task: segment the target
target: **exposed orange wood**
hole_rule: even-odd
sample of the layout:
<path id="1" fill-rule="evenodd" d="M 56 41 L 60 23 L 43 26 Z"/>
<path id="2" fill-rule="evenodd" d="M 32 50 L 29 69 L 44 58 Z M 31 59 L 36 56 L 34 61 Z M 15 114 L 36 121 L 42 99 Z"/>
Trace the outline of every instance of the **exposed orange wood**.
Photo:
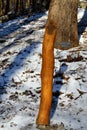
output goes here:
<path id="1" fill-rule="evenodd" d="M 50 112 L 52 100 L 52 90 L 53 78 L 54 62 L 54 42 L 56 34 L 56 30 L 57 30 L 54 24 L 52 23 L 54 22 L 49 22 L 48 20 L 45 33 L 44 38 L 42 52 L 42 64 L 41 79 L 42 84 L 41 95 L 40 107 L 37 120 L 36 123 L 42 125 L 48 125 L 50 120 Z"/>

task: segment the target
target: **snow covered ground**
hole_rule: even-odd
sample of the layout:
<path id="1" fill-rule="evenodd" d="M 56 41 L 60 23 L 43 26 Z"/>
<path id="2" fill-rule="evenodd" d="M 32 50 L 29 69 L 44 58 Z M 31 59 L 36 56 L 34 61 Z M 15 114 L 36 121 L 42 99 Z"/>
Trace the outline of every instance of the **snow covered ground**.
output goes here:
<path id="1" fill-rule="evenodd" d="M 35 14 L 29 18 L 25 16 L 26 17 L 21 17 L 11 21 L 1 24 L 0 25 L 0 130 L 23 130 L 27 129 L 26 126 L 28 126 L 28 130 L 37 130 L 35 123 L 39 107 L 41 87 L 41 82 L 40 75 L 42 59 L 42 44 L 45 27 L 45 25 L 47 18 L 47 12 L 45 13 Z M 87 73 L 87 10 L 79 9 L 78 11 L 79 33 L 79 41 L 80 45 L 78 47 L 63 51 L 54 49 L 55 59 L 54 77 L 53 92 L 53 99 L 51 113 L 51 124 L 60 124 L 62 121 L 66 130 L 87 130 Z"/>

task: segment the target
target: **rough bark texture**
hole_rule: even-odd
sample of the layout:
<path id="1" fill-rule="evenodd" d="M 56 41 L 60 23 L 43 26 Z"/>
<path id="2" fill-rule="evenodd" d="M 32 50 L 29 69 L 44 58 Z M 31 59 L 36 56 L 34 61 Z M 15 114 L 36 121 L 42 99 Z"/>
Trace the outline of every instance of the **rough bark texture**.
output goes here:
<path id="1" fill-rule="evenodd" d="M 48 19 L 50 19 L 54 21 L 55 21 L 57 28 L 57 32 L 54 46 L 55 48 L 64 49 L 68 49 L 73 47 L 78 46 L 78 37 L 77 22 L 77 14 L 78 4 L 78 0 L 60 0 L 62 1 L 58 0 L 51 0 L 51 2 L 50 6 Z"/>

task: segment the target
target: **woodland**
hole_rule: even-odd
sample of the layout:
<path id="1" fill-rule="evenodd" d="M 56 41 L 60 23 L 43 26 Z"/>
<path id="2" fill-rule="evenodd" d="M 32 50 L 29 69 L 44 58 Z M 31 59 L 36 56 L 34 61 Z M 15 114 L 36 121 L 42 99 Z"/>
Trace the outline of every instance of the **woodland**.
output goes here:
<path id="1" fill-rule="evenodd" d="M 87 71 L 87 0 L 80 0 L 78 4 L 78 0 L 51 0 L 51 5 L 49 0 L 0 0 L 0 130 L 64 130 L 86 130 L 87 128 Z"/>
<path id="2" fill-rule="evenodd" d="M 7 20 L 13 19 L 18 16 L 27 14 L 29 17 L 32 13 L 36 12 L 40 12 L 45 11 L 49 9 L 50 0 L 0 0 L 0 22 L 9 21 Z M 79 7 L 84 7 L 84 9 L 87 5 L 86 1 L 84 4 L 84 1 L 79 1 Z"/>
<path id="3" fill-rule="evenodd" d="M 15 18 L 16 16 L 28 14 L 29 15 L 33 12 L 40 12 L 44 10 L 44 9 L 48 9 L 49 7 L 50 0 L 0 0 L 0 16 L 1 18 L 0 19 L 5 20 L 7 20 Z M 5 17 L 2 17 L 3 16 Z"/>

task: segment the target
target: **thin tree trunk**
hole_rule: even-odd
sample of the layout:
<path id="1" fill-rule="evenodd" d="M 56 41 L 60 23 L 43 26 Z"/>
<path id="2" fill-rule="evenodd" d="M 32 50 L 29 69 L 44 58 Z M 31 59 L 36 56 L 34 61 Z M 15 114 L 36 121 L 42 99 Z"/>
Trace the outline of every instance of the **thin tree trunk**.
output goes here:
<path id="1" fill-rule="evenodd" d="M 24 12 L 24 1 L 22 0 L 20 0 L 20 13 L 23 14 Z"/>
<path id="2" fill-rule="evenodd" d="M 6 0 L 6 4 L 5 13 L 6 15 L 9 11 L 10 3 L 10 0 Z"/>
<path id="3" fill-rule="evenodd" d="M 5 5 L 4 0 L 0 0 L 2 1 L 2 16 L 4 16 L 5 12 Z"/>
<path id="4" fill-rule="evenodd" d="M 19 9 L 19 0 L 16 0 L 16 3 L 15 12 L 17 15 L 19 11 L 18 7 Z"/>
<path id="5" fill-rule="evenodd" d="M 35 12 L 36 8 L 36 0 L 32 0 L 32 11 Z"/>
<path id="6" fill-rule="evenodd" d="M 2 4 L 1 0 L 0 1 L 0 17 L 2 13 Z"/>
<path id="7" fill-rule="evenodd" d="M 48 18 L 46 29 L 43 43 L 42 54 L 42 65 L 41 80 L 42 84 L 41 95 L 40 107 L 38 117 L 36 123 L 39 124 L 44 125 L 42 124 L 47 125 L 48 125 L 50 120 L 49 117 L 50 119 L 50 112 L 52 100 L 52 91 L 53 77 L 54 61 L 54 42 L 56 34 L 56 30 L 57 32 L 55 25 L 53 21 L 50 21 Z"/>

